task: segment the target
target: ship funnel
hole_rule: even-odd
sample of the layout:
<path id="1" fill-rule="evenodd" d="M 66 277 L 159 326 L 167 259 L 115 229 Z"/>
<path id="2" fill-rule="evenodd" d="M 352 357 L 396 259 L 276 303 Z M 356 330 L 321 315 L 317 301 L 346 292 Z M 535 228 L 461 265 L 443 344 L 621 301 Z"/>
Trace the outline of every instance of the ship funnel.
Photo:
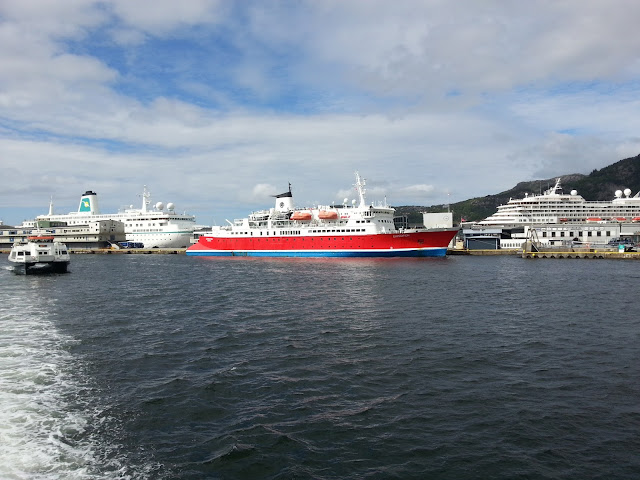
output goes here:
<path id="1" fill-rule="evenodd" d="M 78 213 L 82 213 L 96 215 L 100 213 L 98 204 L 97 193 L 91 191 L 87 191 L 81 196 L 80 205 L 79 203 Z"/>
<path id="2" fill-rule="evenodd" d="M 291 184 L 289 184 L 289 191 L 275 196 L 275 210 L 279 212 L 286 212 L 293 211 L 294 207 L 291 189 Z"/>

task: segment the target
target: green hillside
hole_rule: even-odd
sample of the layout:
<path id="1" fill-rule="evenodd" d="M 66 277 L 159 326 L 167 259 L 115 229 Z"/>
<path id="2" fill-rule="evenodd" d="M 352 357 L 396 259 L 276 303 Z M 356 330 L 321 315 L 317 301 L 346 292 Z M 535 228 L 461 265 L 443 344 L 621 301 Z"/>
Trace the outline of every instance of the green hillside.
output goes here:
<path id="1" fill-rule="evenodd" d="M 595 170 L 588 175 L 576 174 L 569 174 L 561 175 L 563 191 L 568 192 L 574 189 L 587 200 L 612 200 L 615 190 L 631 189 L 634 195 L 640 191 L 640 154 L 639 156 L 624 159 L 599 170 Z M 454 222 L 459 222 L 461 217 L 469 221 L 477 221 L 483 219 L 496 212 L 498 205 L 507 203 L 510 198 L 521 198 L 527 193 L 534 193 L 538 194 L 555 184 L 556 177 L 552 178 L 519 183 L 511 189 L 497 194 L 474 198 L 451 204 L 449 208 L 454 213 Z M 427 206 L 405 206 L 395 207 L 398 215 L 408 215 L 410 224 L 422 224 L 422 212 L 441 212 L 447 210 L 447 204 Z"/>

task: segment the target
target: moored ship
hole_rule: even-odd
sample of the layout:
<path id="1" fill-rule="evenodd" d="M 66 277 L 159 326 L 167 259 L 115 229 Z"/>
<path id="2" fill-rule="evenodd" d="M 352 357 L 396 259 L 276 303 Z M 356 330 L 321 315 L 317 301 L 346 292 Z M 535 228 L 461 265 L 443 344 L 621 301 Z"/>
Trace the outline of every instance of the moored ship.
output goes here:
<path id="1" fill-rule="evenodd" d="M 580 242 L 586 245 L 603 245 L 621 238 L 637 238 L 640 218 L 640 192 L 632 196 L 631 189 L 616 190 L 613 199 L 606 201 L 588 201 L 575 190 L 565 194 L 561 185 L 561 179 L 557 178 L 554 186 L 540 194 L 526 194 L 521 198 L 512 198 L 505 204 L 498 206 L 495 213 L 481 221 L 464 226 L 463 235 L 466 249 L 521 249 L 534 229 L 541 244 L 553 246 Z"/>
<path id="2" fill-rule="evenodd" d="M 596 222 L 637 222 L 640 215 L 640 192 L 631 197 L 631 189 L 617 190 L 613 199 L 609 201 L 586 201 L 575 189 L 568 193 L 564 193 L 561 186 L 561 179 L 558 178 L 554 186 L 538 195 L 526 195 L 522 198 L 510 199 L 507 204 L 498 206 L 496 213 L 477 223 L 479 226 L 505 225 L 546 224 Z"/>
<path id="3" fill-rule="evenodd" d="M 185 248 L 189 245 L 191 236 L 196 226 L 195 217 L 185 213 L 176 213 L 174 203 L 167 203 L 166 207 L 161 201 L 151 205 L 150 194 L 145 186 L 143 190 L 141 208 L 137 209 L 131 206 L 116 213 L 105 214 L 100 212 L 97 194 L 92 191 L 86 191 L 81 197 L 78 210 L 67 214 L 53 214 L 53 205 L 50 205 L 48 214 L 38 216 L 35 221 L 25 222 L 24 227 L 32 226 L 37 228 L 38 222 L 63 222 L 70 226 L 85 225 L 102 220 L 115 220 L 123 223 L 126 240 L 141 243 L 147 248 Z"/>
<path id="4" fill-rule="evenodd" d="M 215 227 L 199 236 L 198 241 L 186 250 L 188 256 L 244 256 L 289 257 L 438 257 L 446 255 L 449 243 L 458 232 L 458 228 L 397 228 L 394 222 L 395 209 L 386 204 L 367 205 L 365 198 L 365 183 L 356 171 L 356 188 L 359 198 L 359 204 L 348 205 L 346 199 L 343 204 L 302 208 L 295 208 L 290 185 L 288 191 L 275 196 L 275 208 L 252 213 L 246 218 L 236 220 L 228 226 Z"/>

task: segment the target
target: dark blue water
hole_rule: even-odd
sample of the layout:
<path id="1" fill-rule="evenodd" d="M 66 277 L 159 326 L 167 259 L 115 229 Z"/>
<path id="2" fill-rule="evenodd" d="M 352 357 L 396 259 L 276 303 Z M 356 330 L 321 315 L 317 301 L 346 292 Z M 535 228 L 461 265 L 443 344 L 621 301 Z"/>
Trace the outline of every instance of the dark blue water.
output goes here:
<path id="1" fill-rule="evenodd" d="M 5 268 L 0 273 L 0 478 L 30 479 L 204 479 L 370 479 L 589 479 L 640 478 L 640 310 L 636 293 L 640 271 L 637 261 L 583 260 L 525 260 L 515 257 L 450 257 L 443 259 L 214 259 L 167 255 L 74 255 L 69 274 L 37 277 L 17 276 Z"/>

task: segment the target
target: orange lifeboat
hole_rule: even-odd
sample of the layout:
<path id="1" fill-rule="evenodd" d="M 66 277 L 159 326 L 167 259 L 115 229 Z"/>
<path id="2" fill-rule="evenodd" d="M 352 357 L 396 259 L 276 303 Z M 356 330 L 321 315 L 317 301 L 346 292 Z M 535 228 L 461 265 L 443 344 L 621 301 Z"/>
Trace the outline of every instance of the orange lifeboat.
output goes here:
<path id="1" fill-rule="evenodd" d="M 54 240 L 54 237 L 52 236 L 28 236 L 28 240 L 33 241 L 50 241 Z"/>
<path id="2" fill-rule="evenodd" d="M 588 222 L 597 222 L 602 221 L 602 218 L 598 217 L 590 217 L 585 220 Z"/>
<path id="3" fill-rule="evenodd" d="M 328 220 L 336 219 L 338 218 L 338 214 L 336 211 L 332 211 L 320 210 L 318 216 L 319 219 Z"/>
<path id="4" fill-rule="evenodd" d="M 634 217 L 632 220 L 632 222 L 640 222 L 640 217 Z"/>
<path id="5" fill-rule="evenodd" d="M 312 216 L 313 215 L 309 212 L 303 212 L 297 211 L 292 214 L 291 219 L 292 220 L 302 221 L 306 221 L 311 220 Z"/>
<path id="6" fill-rule="evenodd" d="M 565 223 L 563 222 L 568 222 L 568 218 L 566 218 L 562 217 L 564 218 L 559 218 L 559 221 Z"/>
<path id="7" fill-rule="evenodd" d="M 612 217 L 611 220 L 614 221 L 621 222 L 625 222 L 626 220 L 626 218 L 624 217 Z"/>

